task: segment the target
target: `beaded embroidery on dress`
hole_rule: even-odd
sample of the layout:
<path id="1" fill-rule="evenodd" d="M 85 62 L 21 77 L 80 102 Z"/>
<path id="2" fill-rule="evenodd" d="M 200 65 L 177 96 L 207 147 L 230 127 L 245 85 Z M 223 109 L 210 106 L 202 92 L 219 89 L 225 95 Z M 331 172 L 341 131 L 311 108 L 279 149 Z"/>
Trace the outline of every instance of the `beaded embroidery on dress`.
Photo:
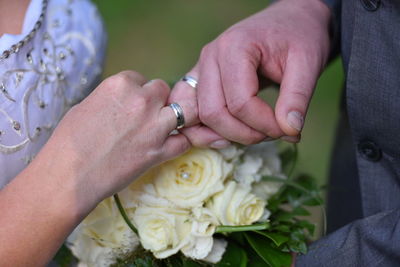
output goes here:
<path id="1" fill-rule="evenodd" d="M 106 36 L 102 20 L 95 6 L 88 0 L 32 0 L 26 12 L 22 33 L 18 35 L 3 35 L 0 39 L 0 189 L 21 171 L 31 161 L 48 139 L 51 133 L 65 112 L 72 106 L 84 98 L 98 82 L 102 67 L 106 43 Z"/>

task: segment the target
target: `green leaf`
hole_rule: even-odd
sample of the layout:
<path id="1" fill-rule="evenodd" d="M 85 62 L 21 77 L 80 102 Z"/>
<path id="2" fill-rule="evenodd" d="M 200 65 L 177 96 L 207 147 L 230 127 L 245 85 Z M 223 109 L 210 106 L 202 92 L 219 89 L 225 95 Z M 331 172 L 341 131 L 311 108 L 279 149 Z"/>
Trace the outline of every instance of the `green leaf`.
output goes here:
<path id="1" fill-rule="evenodd" d="M 297 241 L 292 241 L 288 243 L 288 247 L 290 251 L 297 253 L 305 254 L 307 251 L 307 246 L 305 241 L 301 241 L 295 242 Z"/>
<path id="2" fill-rule="evenodd" d="M 253 267 L 270 267 L 270 265 L 265 262 L 254 250 L 250 247 L 247 252 L 249 260 L 248 265 L 248 266 Z"/>
<path id="3" fill-rule="evenodd" d="M 247 233 L 245 235 L 250 245 L 265 262 L 272 267 L 290 266 L 292 259 L 290 254 L 283 252 L 276 248 L 271 247 L 271 244 L 259 235 Z"/>
<path id="4" fill-rule="evenodd" d="M 259 234 L 268 238 L 272 241 L 273 241 L 276 246 L 278 247 L 285 243 L 289 240 L 289 237 L 278 233 L 274 233 L 263 231 L 255 231 L 255 233 Z"/>
<path id="5" fill-rule="evenodd" d="M 291 231 L 290 227 L 287 225 L 281 224 L 276 226 L 275 225 L 274 230 L 275 230 L 285 233 L 290 233 Z"/>
<path id="6" fill-rule="evenodd" d="M 298 221 L 297 224 L 300 227 L 307 229 L 311 236 L 313 236 L 315 231 L 315 225 L 305 220 L 300 220 L 302 221 Z"/>
<path id="7" fill-rule="evenodd" d="M 245 267 L 247 266 L 248 258 L 246 252 L 240 247 L 233 242 L 229 242 L 227 249 L 224 254 L 223 257 L 220 262 L 215 265 L 217 267 L 225 267 L 229 266 L 234 267 Z"/>
<path id="8" fill-rule="evenodd" d="M 202 265 L 198 262 L 195 261 L 188 258 L 186 258 L 183 256 L 182 255 L 183 260 L 182 261 L 183 263 L 182 267 L 201 267 Z M 171 265 L 171 267 L 176 267 L 179 265 Z"/>
<path id="9" fill-rule="evenodd" d="M 277 222 L 291 222 L 291 221 L 295 215 L 292 212 L 284 211 L 283 210 L 279 212 L 273 218 L 274 221 Z"/>
<path id="10" fill-rule="evenodd" d="M 139 259 L 135 259 L 131 266 L 134 267 L 149 267 L 154 266 L 153 261 L 152 259 L 148 258 L 137 258 Z"/>
<path id="11" fill-rule="evenodd" d="M 124 258 L 120 259 L 117 259 L 117 262 L 114 264 L 110 266 L 114 267 L 159 267 L 164 266 L 166 265 L 162 265 L 160 260 L 156 259 L 151 253 L 151 252 L 145 250 L 142 248 L 137 249 L 139 250 L 134 251 L 134 253 L 130 255 L 128 255 Z"/>
<path id="12" fill-rule="evenodd" d="M 306 239 L 306 235 L 303 229 L 298 227 L 293 229 L 292 230 L 290 234 L 291 238 L 291 240 L 298 241 L 305 241 Z"/>
<path id="13" fill-rule="evenodd" d="M 228 242 L 231 243 L 232 241 L 241 246 L 247 245 L 247 241 L 244 235 L 245 232 L 233 232 L 228 235 L 229 239 Z M 222 235 L 222 237 L 227 237 L 224 235 Z"/>
<path id="14" fill-rule="evenodd" d="M 297 208 L 293 209 L 292 214 L 296 216 L 309 216 L 312 214 L 309 211 L 302 207 L 295 207 Z"/>
<path id="15" fill-rule="evenodd" d="M 71 266 L 72 263 L 77 261 L 77 260 L 69 249 L 65 244 L 63 244 L 54 257 L 53 261 L 54 261 L 61 267 L 66 267 Z"/>
<path id="16" fill-rule="evenodd" d="M 320 206 L 323 202 L 323 200 L 319 197 L 311 197 L 307 199 L 303 202 L 303 205 L 308 206 Z"/>
<path id="17" fill-rule="evenodd" d="M 174 255 L 170 257 L 169 257 L 164 260 L 166 266 L 169 267 L 179 267 L 177 266 L 182 267 L 183 265 L 183 263 L 181 257 L 179 257 L 175 255 Z"/>
<path id="18" fill-rule="evenodd" d="M 317 190 L 318 188 L 317 182 L 315 178 L 314 178 L 309 175 L 305 174 L 302 174 L 296 179 L 299 184 L 303 187 L 311 191 L 313 190 Z"/>

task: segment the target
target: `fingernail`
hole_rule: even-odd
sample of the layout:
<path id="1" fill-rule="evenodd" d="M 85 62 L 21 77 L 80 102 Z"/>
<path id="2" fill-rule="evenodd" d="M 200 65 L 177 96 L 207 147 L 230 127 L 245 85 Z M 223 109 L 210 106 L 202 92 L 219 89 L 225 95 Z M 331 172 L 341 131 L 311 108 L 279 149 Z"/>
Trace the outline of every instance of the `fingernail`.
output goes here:
<path id="1" fill-rule="evenodd" d="M 292 111 L 288 113 L 287 118 L 287 122 L 290 126 L 298 131 L 301 131 L 303 127 L 304 123 L 304 119 L 301 113 L 297 111 Z"/>
<path id="2" fill-rule="evenodd" d="M 284 136 L 280 137 L 281 140 L 292 143 L 298 143 L 300 141 L 300 137 L 298 136 Z"/>
<path id="3" fill-rule="evenodd" d="M 229 141 L 225 140 L 217 140 L 219 141 L 215 141 L 209 145 L 211 146 L 209 147 L 216 149 L 222 149 L 228 147 L 231 143 Z"/>

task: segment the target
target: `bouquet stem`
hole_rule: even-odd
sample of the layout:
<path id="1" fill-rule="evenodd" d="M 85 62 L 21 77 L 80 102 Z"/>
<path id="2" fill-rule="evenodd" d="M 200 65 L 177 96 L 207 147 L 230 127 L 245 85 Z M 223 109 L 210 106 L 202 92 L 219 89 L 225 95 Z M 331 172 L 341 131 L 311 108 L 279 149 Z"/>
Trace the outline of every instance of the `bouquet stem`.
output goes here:
<path id="1" fill-rule="evenodd" d="M 138 234 L 138 232 L 137 230 L 130 220 L 125 211 L 118 195 L 119 194 L 114 194 L 114 198 L 119 211 L 124 220 L 132 231 L 136 234 Z"/>
<path id="2" fill-rule="evenodd" d="M 264 230 L 268 228 L 269 228 L 270 225 L 267 221 L 266 223 L 251 225 L 233 226 L 223 226 L 225 225 L 219 226 L 217 227 L 215 232 L 218 233 L 225 233 L 240 232 L 249 231 Z"/>

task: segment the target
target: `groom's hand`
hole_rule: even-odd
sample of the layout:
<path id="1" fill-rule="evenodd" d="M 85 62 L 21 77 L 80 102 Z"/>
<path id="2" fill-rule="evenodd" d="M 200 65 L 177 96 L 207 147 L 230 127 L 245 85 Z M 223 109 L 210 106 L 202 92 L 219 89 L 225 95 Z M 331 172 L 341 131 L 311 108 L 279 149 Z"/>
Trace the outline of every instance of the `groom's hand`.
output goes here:
<path id="1" fill-rule="evenodd" d="M 194 143 L 200 143 L 218 135 L 229 140 L 245 144 L 257 143 L 267 138 L 281 138 L 289 141 L 296 142 L 303 127 L 305 115 L 317 80 L 327 60 L 329 52 L 329 40 L 328 27 L 330 15 L 329 8 L 319 0 L 281 0 L 262 11 L 233 26 L 223 33 L 215 40 L 204 47 L 199 60 L 190 73 L 199 80 L 197 89 L 198 109 L 200 121 L 211 129 L 202 132 L 190 131 L 186 136 Z M 259 89 L 259 75 L 277 83 L 281 84 L 279 96 L 274 109 L 257 96 Z M 172 100 L 181 98 L 180 94 L 173 94 Z M 180 81 L 177 86 L 182 86 Z"/>

